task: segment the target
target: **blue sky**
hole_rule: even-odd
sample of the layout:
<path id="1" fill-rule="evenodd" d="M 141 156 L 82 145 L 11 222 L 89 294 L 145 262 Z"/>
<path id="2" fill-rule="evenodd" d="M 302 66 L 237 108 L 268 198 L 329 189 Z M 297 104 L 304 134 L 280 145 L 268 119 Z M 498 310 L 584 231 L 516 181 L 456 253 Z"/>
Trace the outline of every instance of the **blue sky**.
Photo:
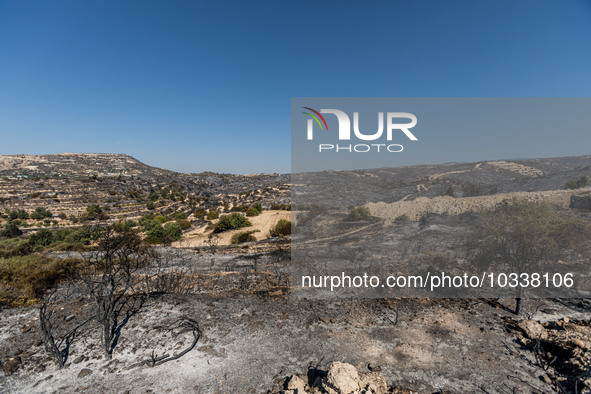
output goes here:
<path id="1" fill-rule="evenodd" d="M 291 97 L 341 97 L 374 96 L 392 97 L 543 96 L 591 96 L 591 0 L 400 1 L 88 1 L 0 1 L 0 154 L 27 153 L 95 152 L 126 153 L 152 165 L 185 172 L 213 171 L 242 173 L 290 171 L 290 105 Z"/>

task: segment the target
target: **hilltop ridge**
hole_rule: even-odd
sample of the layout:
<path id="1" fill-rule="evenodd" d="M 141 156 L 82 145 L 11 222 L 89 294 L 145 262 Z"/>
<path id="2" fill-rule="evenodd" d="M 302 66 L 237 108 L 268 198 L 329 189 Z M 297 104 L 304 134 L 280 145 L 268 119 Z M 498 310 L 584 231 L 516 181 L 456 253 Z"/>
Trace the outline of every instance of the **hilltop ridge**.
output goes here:
<path id="1" fill-rule="evenodd" d="M 43 176 L 52 177 L 97 175 L 98 176 L 116 176 L 120 175 L 129 176 L 154 176 L 171 175 L 176 172 L 147 165 L 129 155 L 123 154 L 88 153 L 63 153 L 59 154 L 32 155 L 24 154 L 6 155 L 0 156 L 0 176 L 17 177 L 26 177 Z"/>

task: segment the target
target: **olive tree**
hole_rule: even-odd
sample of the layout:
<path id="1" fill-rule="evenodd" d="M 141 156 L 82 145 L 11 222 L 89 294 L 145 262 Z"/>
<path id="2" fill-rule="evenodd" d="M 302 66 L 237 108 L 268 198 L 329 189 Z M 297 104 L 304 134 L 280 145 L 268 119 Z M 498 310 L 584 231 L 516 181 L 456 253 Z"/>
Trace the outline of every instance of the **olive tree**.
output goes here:
<path id="1" fill-rule="evenodd" d="M 562 259 L 567 259 L 588 251 L 591 234 L 591 224 L 586 220 L 577 216 L 570 210 L 561 209 L 551 204 L 512 200 L 504 203 L 492 210 L 482 214 L 472 227 L 467 245 L 472 262 L 482 267 L 506 268 L 509 272 L 518 274 L 534 272 L 543 269 L 544 265 Z M 520 285 L 517 289 L 515 314 L 520 314 L 524 289 Z"/>

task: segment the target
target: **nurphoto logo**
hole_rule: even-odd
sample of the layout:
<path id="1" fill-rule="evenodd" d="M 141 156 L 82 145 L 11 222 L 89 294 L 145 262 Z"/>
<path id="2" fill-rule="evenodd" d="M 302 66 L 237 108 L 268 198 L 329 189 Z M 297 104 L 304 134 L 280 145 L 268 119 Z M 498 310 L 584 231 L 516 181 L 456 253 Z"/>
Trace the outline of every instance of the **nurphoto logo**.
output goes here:
<path id="1" fill-rule="evenodd" d="M 309 107 L 303 107 L 306 111 L 302 112 L 310 117 L 307 121 L 307 140 L 314 140 L 314 125 L 317 124 L 321 131 L 329 129 L 325 117 L 321 114 L 330 114 L 335 115 L 338 123 L 338 141 L 350 141 L 352 137 L 350 117 L 344 111 L 336 109 L 321 109 L 318 111 Z M 386 112 L 386 141 L 389 142 L 393 140 L 393 136 L 399 131 L 412 141 L 418 141 L 417 137 L 409 130 L 417 125 L 417 118 L 414 114 L 405 112 Z M 365 143 L 355 144 L 336 144 L 322 143 L 318 145 L 319 152 L 331 151 L 336 152 L 353 152 L 364 153 L 372 151 L 380 152 L 383 151 L 394 153 L 402 152 L 404 148 L 402 144 L 373 143 L 369 144 Z M 378 130 L 372 133 L 365 133 L 360 130 L 359 123 L 359 112 L 353 112 L 353 133 L 356 139 L 363 141 L 376 141 L 382 139 L 384 132 L 384 112 L 378 112 Z M 404 118 L 407 122 L 399 123 Z"/>

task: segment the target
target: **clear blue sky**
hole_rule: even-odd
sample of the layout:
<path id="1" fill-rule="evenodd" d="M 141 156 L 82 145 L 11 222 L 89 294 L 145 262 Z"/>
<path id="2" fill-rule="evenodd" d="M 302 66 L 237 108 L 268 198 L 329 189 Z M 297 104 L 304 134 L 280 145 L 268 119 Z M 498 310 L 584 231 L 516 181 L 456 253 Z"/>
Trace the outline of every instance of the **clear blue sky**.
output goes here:
<path id="1" fill-rule="evenodd" d="M 93 152 L 126 153 L 152 165 L 185 172 L 212 171 L 244 173 L 263 172 L 288 172 L 290 168 L 290 97 L 339 96 L 591 96 L 591 0 L 338 1 L 80 1 L 54 1 L 0 0 L 0 154 L 27 153 Z"/>

